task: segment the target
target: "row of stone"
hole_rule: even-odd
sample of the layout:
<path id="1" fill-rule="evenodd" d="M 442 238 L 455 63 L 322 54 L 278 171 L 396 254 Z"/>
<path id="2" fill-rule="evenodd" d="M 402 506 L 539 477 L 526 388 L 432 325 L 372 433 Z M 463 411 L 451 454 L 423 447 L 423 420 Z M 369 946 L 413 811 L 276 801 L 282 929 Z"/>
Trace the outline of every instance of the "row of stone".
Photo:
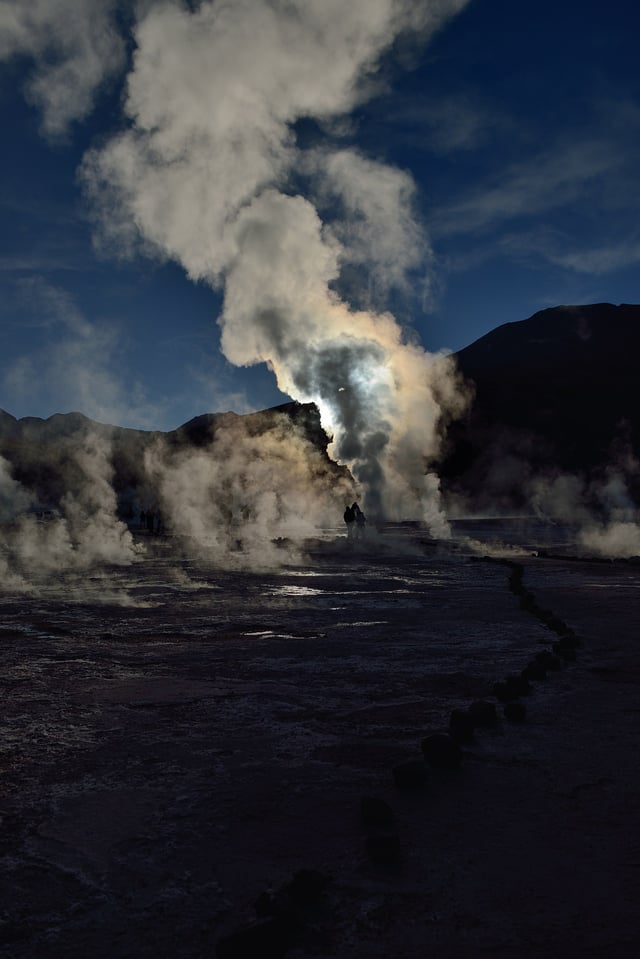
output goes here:
<path id="1" fill-rule="evenodd" d="M 317 943 L 318 933 L 316 922 L 322 915 L 325 892 L 329 882 L 329 878 L 317 870 L 301 869 L 277 890 L 262 893 L 254 903 L 256 919 L 219 940 L 216 947 L 216 959 L 283 959 L 292 948 L 305 946 L 311 941 Z"/>
<path id="2" fill-rule="evenodd" d="M 303 869 L 275 893 L 263 893 L 255 903 L 256 921 L 221 939 L 216 948 L 217 959 L 283 959 L 292 947 L 303 945 L 314 925 L 314 915 L 321 909 L 328 879 L 320 873 Z M 519 700 L 532 691 L 531 682 L 544 680 L 549 672 L 559 670 L 564 663 L 575 660 L 580 641 L 573 631 L 554 613 L 539 606 L 533 594 L 524 586 L 522 565 L 508 561 L 510 569 L 509 588 L 519 599 L 521 608 L 535 616 L 558 637 L 551 647 L 538 652 L 519 674 L 511 674 L 493 685 L 493 697 L 502 704 L 504 718 L 520 723 L 526 719 L 526 705 Z M 403 791 L 423 790 L 428 780 L 429 767 L 438 770 L 455 770 L 462 764 L 463 746 L 472 742 L 477 730 L 494 726 L 499 722 L 496 704 L 489 700 L 477 700 L 466 709 L 455 709 L 450 713 L 448 731 L 433 733 L 421 739 L 422 758 L 407 760 L 393 767 L 392 774 L 396 787 Z M 373 863 L 396 867 L 402 860 L 401 844 L 396 831 L 396 816 L 390 804 L 378 797 L 366 796 L 361 799 L 361 817 L 366 833 L 367 854 Z"/>
<path id="3" fill-rule="evenodd" d="M 520 698 L 533 692 L 531 682 L 544 680 L 550 672 L 559 670 L 565 662 L 574 661 L 580 641 L 571 628 L 554 613 L 540 606 L 531 592 L 524 586 L 522 565 L 507 561 L 510 568 L 509 587 L 519 600 L 521 608 L 535 616 L 558 637 L 549 649 L 542 650 L 535 655 L 520 673 L 511 674 L 493 685 L 493 696 L 502 705 L 504 718 L 513 722 L 524 722 L 528 710 Z M 461 765 L 463 758 L 463 746 L 473 741 L 476 730 L 497 725 L 498 715 L 496 704 L 488 699 L 474 702 L 466 709 L 455 709 L 450 713 L 448 731 L 430 734 L 421 740 L 422 758 L 407 760 L 393 767 L 392 774 L 396 787 L 403 791 L 422 790 L 427 783 L 430 769 L 453 770 Z M 394 831 L 395 817 L 392 809 L 384 800 L 374 797 L 363 797 L 361 804 L 361 815 L 367 833 L 366 844 L 369 857 L 373 862 L 387 865 L 400 863 L 401 858 L 400 840 Z"/>

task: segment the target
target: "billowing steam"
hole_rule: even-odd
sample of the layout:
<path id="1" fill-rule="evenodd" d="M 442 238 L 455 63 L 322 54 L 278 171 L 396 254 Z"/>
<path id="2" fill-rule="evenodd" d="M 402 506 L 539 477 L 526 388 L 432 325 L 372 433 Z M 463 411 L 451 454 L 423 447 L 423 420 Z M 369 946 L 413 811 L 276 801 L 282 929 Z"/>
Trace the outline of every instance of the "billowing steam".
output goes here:
<path id="1" fill-rule="evenodd" d="M 563 472 L 558 469 L 542 469 L 533 465 L 532 445 L 536 438 L 525 435 L 506 435 L 489 447 L 481 461 L 482 482 L 477 484 L 475 495 L 461 496 L 449 494 L 446 504 L 449 516 L 506 516 L 523 513 L 532 514 L 550 527 L 558 525 L 568 538 L 568 548 L 577 550 L 578 554 L 599 555 L 610 559 L 640 557 L 640 524 L 637 519 L 637 504 L 630 489 L 640 475 L 640 464 L 630 450 L 612 448 L 607 465 L 586 475 Z"/>
<path id="2" fill-rule="evenodd" d="M 448 421 L 462 412 L 467 400 L 450 358 L 428 355 L 385 308 L 391 296 L 426 282 L 432 251 L 414 212 L 414 185 L 408 173 L 361 154 L 349 145 L 349 118 L 355 107 L 382 88 L 382 59 L 401 47 L 424 41 L 469 0 L 142 0 L 130 5 L 118 0 L 2 0 L 0 7 L 0 60 L 31 55 L 34 64 L 25 93 L 40 108 L 45 135 L 58 137 L 90 112 L 103 85 L 123 71 L 127 48 L 134 49 L 124 92 L 124 128 L 85 156 L 80 175 L 96 217 L 96 242 L 123 257 L 138 252 L 179 262 L 191 278 L 224 290 L 220 343 L 227 358 L 238 366 L 267 362 L 284 392 L 303 402 L 314 401 L 333 439 L 332 455 L 350 467 L 369 512 L 394 518 L 423 518 L 437 536 L 449 534 L 432 469 Z M 355 489 L 323 471 L 316 447 L 286 419 L 262 435 L 218 429 L 210 445 L 191 451 L 158 441 L 146 451 L 146 487 L 134 493 L 151 499 L 175 534 L 222 559 L 241 552 L 246 560 L 268 562 L 274 538 L 307 536 L 317 524 L 334 523 Z M 59 500 L 59 516 L 41 525 L 28 513 L 32 497 L 0 459 L 0 573 L 6 584 L 29 570 L 87 569 L 96 563 L 129 563 L 138 556 L 132 538 L 117 516 L 112 459 L 105 437 L 97 434 L 73 440 L 68 453 L 75 477 Z M 483 493 L 494 512 L 509 506 L 504 490 L 517 485 L 521 498 L 543 517 L 575 524 L 583 547 L 607 555 L 638 555 L 640 539 L 625 478 L 630 470 L 612 470 L 596 482 L 579 477 L 534 475 L 526 451 L 503 452 L 483 477 Z"/>
<path id="3" fill-rule="evenodd" d="M 164 439 L 157 439 L 145 454 L 145 472 L 164 525 L 185 547 L 188 555 L 204 555 L 211 561 L 224 561 L 227 566 L 259 568 L 273 567 L 297 557 L 297 543 L 316 534 L 319 526 L 335 526 L 339 514 L 336 504 L 354 499 L 353 483 L 347 472 L 340 473 L 285 413 L 275 416 L 270 429 L 255 431 L 242 419 L 217 427 L 210 443 L 201 449 L 174 448 Z"/>
<path id="4" fill-rule="evenodd" d="M 577 528 L 577 541 L 580 547 L 588 553 L 613 558 L 627 558 L 640 556 L 640 525 L 636 520 L 637 510 L 628 489 L 626 475 L 622 468 L 609 465 L 604 477 L 593 478 L 589 481 L 579 477 L 563 474 L 547 479 L 536 477 L 532 484 L 534 490 L 533 505 L 545 518 L 558 519 Z M 639 466 L 636 462 L 636 473 Z"/>
<path id="5" fill-rule="evenodd" d="M 163 542 L 148 534 L 162 531 L 171 534 L 171 557 L 184 555 L 232 568 L 274 568 L 299 558 L 299 542 L 317 535 L 318 526 L 336 526 L 341 502 L 354 501 L 357 491 L 349 471 L 338 467 L 325 453 L 326 440 L 314 414 L 300 407 L 289 412 L 273 411 L 242 417 L 230 414 L 202 419 L 196 433 L 157 434 L 100 426 L 77 414 L 25 426 L 15 434 L 11 461 L 0 458 L 0 588 L 34 590 L 72 580 L 81 580 L 86 594 L 88 571 L 94 580 L 98 570 L 131 564 Z"/>
<path id="6" fill-rule="evenodd" d="M 25 90 L 27 98 L 40 108 L 43 132 L 49 137 L 58 137 L 65 134 L 70 123 L 82 119 L 91 112 L 97 92 L 106 79 L 116 74 L 123 67 L 125 45 L 115 26 L 115 16 L 120 0 L 28 0 L 3 0 L 0 4 L 0 61 L 17 56 L 31 56 L 36 64 Z"/>
<path id="7" fill-rule="evenodd" d="M 33 492 L 25 488 L 12 477 L 10 465 L 0 457 L 0 576 L 3 586 L 29 588 L 40 579 L 69 572 L 84 572 L 96 566 L 109 565 L 127 565 L 136 559 L 139 552 L 126 525 L 116 518 L 117 503 L 112 484 L 112 468 L 109 449 L 103 438 L 88 434 L 82 440 L 76 435 L 68 445 L 69 470 L 74 479 L 61 501 L 59 510 L 48 510 L 47 522 L 42 522 L 37 509 L 33 508 Z"/>
<path id="8" fill-rule="evenodd" d="M 192 279 L 224 287 L 221 346 L 228 359 L 239 366 L 265 362 L 274 370 L 280 389 L 298 400 L 317 403 L 326 429 L 335 436 L 334 455 L 349 466 L 365 492 L 367 510 L 394 517 L 423 517 L 440 536 L 448 529 L 438 505 L 438 479 L 429 473 L 446 422 L 465 406 L 451 362 L 430 356 L 408 339 L 390 313 L 353 308 L 339 295 L 343 270 L 357 268 L 372 300 L 406 284 L 408 271 L 428 262 L 427 242 L 412 213 L 412 182 L 406 173 L 372 161 L 343 146 L 302 149 L 296 139 L 296 122 L 313 117 L 324 129 L 345 116 L 374 89 L 380 58 L 403 36 L 427 38 L 447 18 L 462 8 L 468 0 L 286 0 L 238 0 L 228 3 L 206 1 L 188 6 L 177 2 L 146 3 L 133 32 L 136 45 L 125 101 L 126 129 L 86 156 L 81 176 L 99 217 L 101 243 L 125 253 L 141 245 L 145 252 L 179 261 Z"/>

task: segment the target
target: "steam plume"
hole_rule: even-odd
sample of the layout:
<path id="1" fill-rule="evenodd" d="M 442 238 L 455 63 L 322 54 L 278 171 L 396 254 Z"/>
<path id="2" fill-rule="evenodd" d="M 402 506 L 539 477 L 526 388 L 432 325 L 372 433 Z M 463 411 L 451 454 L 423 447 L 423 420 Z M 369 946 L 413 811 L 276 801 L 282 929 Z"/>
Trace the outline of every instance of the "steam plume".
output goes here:
<path id="1" fill-rule="evenodd" d="M 188 447 L 173 448 L 163 440 L 158 440 L 146 453 L 145 466 L 150 488 L 158 497 L 158 506 L 171 532 L 188 546 L 188 555 L 202 552 L 210 562 L 224 562 L 227 567 L 274 567 L 292 559 L 298 541 L 316 535 L 317 527 L 336 524 L 336 496 L 351 501 L 355 494 L 350 476 L 340 474 L 316 445 L 284 413 L 275 417 L 268 430 L 256 431 L 240 418 L 226 426 L 218 426 L 210 444 L 200 449 Z"/>
<path id="2" fill-rule="evenodd" d="M 36 65 L 29 78 L 26 90 L 27 96 L 41 110 L 43 131 L 47 136 L 58 137 L 66 132 L 70 124 L 85 117 L 92 109 L 95 97 L 103 82 L 120 70 L 124 62 L 124 44 L 116 29 L 114 19 L 119 0 L 28 0 L 1 0 L 0 5 L 0 61 L 21 55 L 31 55 Z"/>
<path id="3" fill-rule="evenodd" d="M 179 261 L 192 279 L 223 286 L 222 349 L 231 362 L 241 365 L 268 362 L 282 390 L 300 401 L 316 401 L 326 428 L 335 435 L 334 455 L 348 464 L 366 491 L 368 509 L 392 516 L 423 515 L 441 535 L 448 529 L 438 506 L 437 479 L 428 473 L 429 461 L 437 455 L 442 426 L 465 405 L 449 360 L 430 356 L 408 339 L 390 313 L 351 308 L 338 294 L 342 270 L 348 265 L 370 266 L 377 275 L 377 291 L 406 285 L 407 271 L 428 260 L 428 243 L 411 211 L 412 183 L 407 174 L 371 161 L 346 148 L 302 151 L 295 139 L 295 121 L 312 116 L 323 125 L 344 116 L 371 93 L 380 59 L 403 34 L 428 36 L 468 0 L 355 0 L 348 4 L 330 0 L 237 0 L 233 3 L 201 2 L 192 9 L 171 1 L 147 5 L 135 29 L 136 52 L 126 88 L 127 129 L 85 157 L 82 175 L 101 224 L 100 242 L 128 253 L 140 244 L 145 252 Z M 319 209 L 329 196 L 340 209 L 323 223 Z"/>
<path id="4" fill-rule="evenodd" d="M 67 571 L 81 572 L 103 564 L 126 565 L 136 560 L 138 552 L 128 528 L 116 518 L 116 498 L 112 485 L 112 470 L 108 445 L 102 437 L 87 434 L 81 441 L 75 434 L 69 446 L 69 454 L 76 480 L 61 500 L 59 514 L 46 523 L 39 523 L 28 510 L 34 495 L 11 476 L 11 469 L 4 459 L 0 458 L 0 570 L 3 585 L 28 587 L 37 580 L 54 572 L 57 576 Z"/>

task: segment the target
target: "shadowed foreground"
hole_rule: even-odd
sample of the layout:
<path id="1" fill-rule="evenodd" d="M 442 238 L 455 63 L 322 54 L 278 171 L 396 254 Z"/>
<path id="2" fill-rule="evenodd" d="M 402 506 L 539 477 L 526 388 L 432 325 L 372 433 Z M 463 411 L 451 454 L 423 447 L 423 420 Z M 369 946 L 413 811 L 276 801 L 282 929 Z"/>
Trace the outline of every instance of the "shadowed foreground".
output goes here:
<path id="1" fill-rule="evenodd" d="M 218 572 L 195 562 L 175 562 L 163 543 L 146 563 L 86 582 L 70 581 L 32 597 L 3 594 L 0 600 L 2 667 L 2 950 L 14 958 L 169 956 L 182 959 L 219 955 L 312 955 L 326 958 L 528 956 L 636 957 L 638 948 L 640 671 L 637 666 L 640 566 L 515 555 L 501 563 L 412 537 L 400 543 L 388 538 L 347 549 L 343 539 L 317 544 L 305 564 L 272 573 Z M 474 731 L 457 769 L 424 768 L 425 785 L 399 790 L 391 770 L 409 759 L 422 763 L 421 740 L 447 728 L 450 712 L 482 699 L 496 704 L 498 723 Z M 582 644 L 516 700 L 527 708 L 523 723 L 506 720 L 493 686 L 553 645 L 566 625 Z M 362 796 L 383 800 L 392 810 L 392 821 L 377 828 L 361 819 Z M 314 888 L 291 904 L 302 869 Z M 539 610 L 553 611 L 555 631 L 542 621 Z"/>

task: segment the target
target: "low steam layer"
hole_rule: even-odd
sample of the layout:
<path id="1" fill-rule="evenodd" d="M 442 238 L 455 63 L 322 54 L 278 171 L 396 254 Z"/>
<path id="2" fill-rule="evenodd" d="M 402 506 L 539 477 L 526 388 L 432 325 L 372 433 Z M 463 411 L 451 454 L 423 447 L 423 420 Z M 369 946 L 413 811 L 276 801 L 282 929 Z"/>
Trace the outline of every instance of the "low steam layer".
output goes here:
<path id="1" fill-rule="evenodd" d="M 264 567 L 276 566 L 297 556 L 298 543 L 315 535 L 319 526 L 335 526 L 340 517 L 341 502 L 353 499 L 355 493 L 352 481 L 346 472 L 338 472 L 287 415 L 280 414 L 268 431 L 257 433 L 244 421 L 237 421 L 231 426 L 217 428 L 209 444 L 202 449 L 174 448 L 165 440 L 159 440 L 149 447 L 145 456 L 145 472 L 166 526 L 188 549 L 189 554 L 198 553 L 211 560 L 235 566 Z"/>
<path id="2" fill-rule="evenodd" d="M 70 572 L 83 572 L 101 565 L 127 565 L 137 558 L 139 551 L 127 526 L 117 518 L 117 499 L 112 485 L 113 473 L 109 447 L 102 436 L 83 435 L 61 440 L 66 466 L 67 488 L 59 503 L 59 509 L 53 510 L 47 505 L 45 522 L 38 514 L 42 511 L 32 508 L 34 492 L 12 478 L 10 464 L 0 457 L 0 505 L 2 512 L 0 531 L 0 574 L 5 586 L 28 588 L 29 583 Z"/>
<path id="3" fill-rule="evenodd" d="M 101 427 L 84 418 L 58 417 L 57 429 L 28 424 L 15 440 L 12 462 L 0 456 L 0 582 L 6 588 L 34 589 L 39 584 L 60 580 L 67 574 L 85 574 L 106 566 L 128 565 L 154 551 L 156 541 L 140 520 L 142 514 L 154 516 L 153 530 L 171 535 L 171 557 L 186 555 L 229 568 L 274 568 L 298 558 L 301 542 L 317 534 L 318 527 L 340 523 L 343 504 L 353 500 L 358 492 L 347 470 L 338 468 L 325 453 L 326 438 L 309 410 L 295 408 L 291 414 L 274 412 L 243 417 L 224 415 L 190 433 L 155 434 Z"/>
<path id="4" fill-rule="evenodd" d="M 488 446 L 484 456 L 476 464 L 482 471 L 481 478 L 474 474 L 475 493 L 462 496 L 452 491 L 448 496 L 446 505 L 450 515 L 465 516 L 503 516 L 531 514 L 546 524 L 565 526 L 579 552 L 611 558 L 640 557 L 640 524 L 637 520 L 637 505 L 630 487 L 636 486 L 640 472 L 640 464 L 630 450 L 612 449 L 608 464 L 583 475 L 534 465 L 533 436 L 505 432 L 501 442 L 497 440 Z"/>

